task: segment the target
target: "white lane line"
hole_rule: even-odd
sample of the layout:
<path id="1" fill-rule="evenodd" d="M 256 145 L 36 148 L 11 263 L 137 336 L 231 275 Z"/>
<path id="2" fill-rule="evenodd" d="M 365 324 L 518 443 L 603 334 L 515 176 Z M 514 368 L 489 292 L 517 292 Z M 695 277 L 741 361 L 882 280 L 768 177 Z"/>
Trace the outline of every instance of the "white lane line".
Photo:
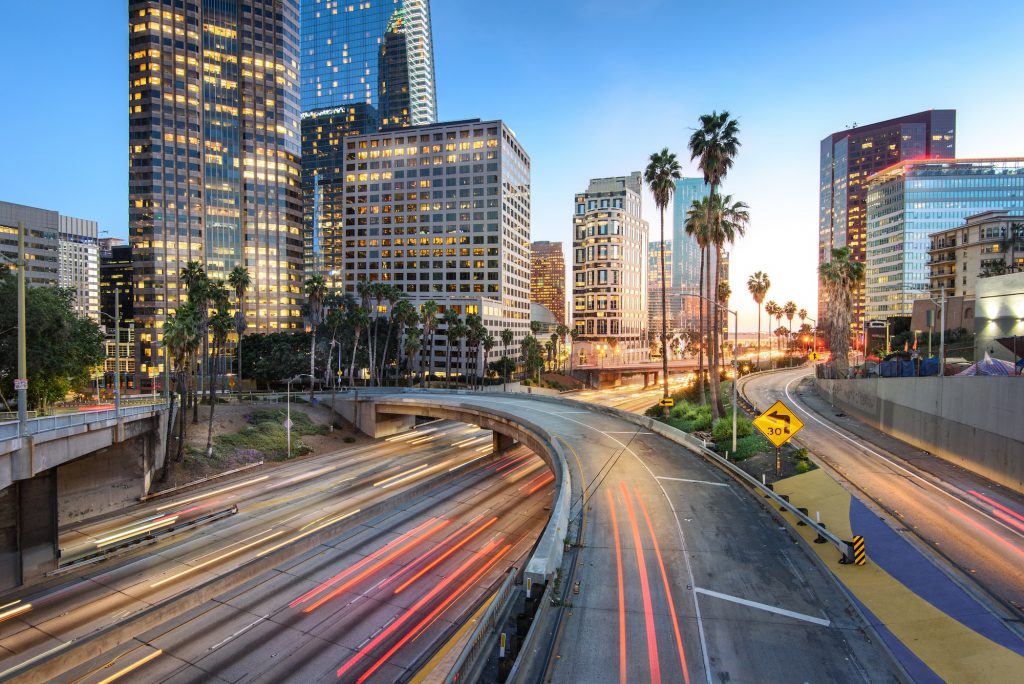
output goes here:
<path id="1" fill-rule="evenodd" d="M 762 610 L 768 612 L 793 618 L 820 625 L 826 627 L 830 626 L 830 620 L 816 617 L 741 598 L 697 587 L 694 587 L 694 592 L 721 599 L 727 601 Z"/>
<path id="2" fill-rule="evenodd" d="M 220 642 L 208 648 L 208 651 L 213 651 L 248 631 L 262 622 L 270 618 L 270 614 L 262 617 L 230 635 Z"/>
<path id="3" fill-rule="evenodd" d="M 553 411 L 549 413 L 560 415 L 581 414 L 590 414 L 590 411 Z M 547 411 L 543 413 L 548 413 Z"/>
<path id="4" fill-rule="evenodd" d="M 1018 537 L 1024 538 L 1024 534 L 954 494 L 948 491 L 901 465 L 868 447 L 862 443 L 849 437 L 818 418 L 807 409 L 796 401 L 790 394 L 789 389 L 793 382 L 803 379 L 806 375 L 791 379 L 784 387 L 784 392 L 786 396 L 795 407 L 809 418 L 853 445 L 863 451 L 873 455 L 917 480 L 965 507 L 1007 530 Z"/>
<path id="5" fill-rule="evenodd" d="M 605 434 L 625 434 L 650 435 L 655 433 L 648 432 L 624 431 L 609 431 Z"/>
<path id="6" fill-rule="evenodd" d="M 728 483 L 716 482 L 699 480 L 691 479 L 662 476 L 656 476 L 656 480 L 662 480 L 682 482 L 702 484 L 725 487 L 729 487 Z"/>
<path id="7" fill-rule="evenodd" d="M 564 419 L 604 435 L 633 456 L 636 460 L 649 474 L 661 490 L 673 514 L 680 540 L 681 548 L 688 577 L 688 586 L 695 587 L 695 581 L 685 538 L 679 517 L 672 501 L 664 487 L 644 461 L 627 445 L 611 435 L 599 429 L 581 421 L 570 418 Z M 705 632 L 698 599 L 694 592 L 693 600 L 705 674 L 706 684 L 714 684 Z M 547 414 L 549 413 L 530 406 L 525 406 L 530 410 L 541 413 Z M 590 411 L 582 411 L 574 413 L 584 413 L 595 415 Z"/>

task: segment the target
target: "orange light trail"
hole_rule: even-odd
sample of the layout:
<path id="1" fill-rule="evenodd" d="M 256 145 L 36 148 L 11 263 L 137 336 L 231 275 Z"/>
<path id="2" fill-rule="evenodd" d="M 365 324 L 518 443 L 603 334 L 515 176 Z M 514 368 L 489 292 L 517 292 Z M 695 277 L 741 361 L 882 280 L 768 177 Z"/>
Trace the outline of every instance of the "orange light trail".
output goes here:
<path id="1" fill-rule="evenodd" d="M 439 583 L 429 592 L 404 612 L 393 622 L 367 643 L 365 647 L 357 652 L 337 670 L 337 677 L 341 678 L 349 669 L 365 657 L 367 653 L 377 646 L 403 625 L 411 618 L 425 605 L 453 582 L 481 557 L 492 550 L 498 542 L 493 540 L 483 548 L 475 553 L 451 574 Z M 369 675 L 363 674 L 364 678 Z"/>
<path id="2" fill-rule="evenodd" d="M 969 490 L 969 493 L 1006 513 L 1024 523 L 1024 516 L 1001 504 L 988 497 L 973 490 Z"/>
<path id="3" fill-rule="evenodd" d="M 532 469 L 538 466 L 538 463 L 535 463 L 530 460 L 526 461 L 517 467 L 507 471 L 501 475 L 504 479 L 524 469 L 528 468 Z"/>
<path id="4" fill-rule="evenodd" d="M 496 522 L 499 518 L 495 516 L 487 521 L 482 525 L 447 551 L 411 577 L 405 582 L 396 588 L 393 593 L 398 594 L 425 574 L 449 557 L 455 552 Z"/>
<path id="5" fill-rule="evenodd" d="M 1007 540 L 1001 537 L 995 533 L 951 507 L 949 507 L 949 511 L 953 513 L 979 530 L 983 532 L 995 540 L 1000 542 L 1005 545 L 1018 554 L 1024 557 L 1024 551 Z"/>
<path id="6" fill-rule="evenodd" d="M 4 608 L 13 607 L 0 613 L 0 622 L 3 622 L 7 620 L 30 611 L 33 608 L 31 603 L 22 604 L 20 599 L 12 603 L 5 605 Z"/>
<path id="7" fill-rule="evenodd" d="M 123 668 L 117 672 L 98 682 L 98 684 L 108 684 L 133 671 L 160 656 L 164 652 L 160 649 L 157 649 L 135 662 Z"/>
<path id="8" fill-rule="evenodd" d="M 679 626 L 671 590 L 663 559 L 654 529 L 646 505 L 634 486 L 634 493 L 650 534 L 658 562 L 667 598 L 668 606 L 672 620 L 674 633 L 682 671 L 684 684 L 689 684 L 690 680 Z"/>
<path id="9" fill-rule="evenodd" d="M 421 562 L 467 529 L 481 518 L 483 514 L 479 514 L 467 522 L 463 526 L 451 533 L 439 542 L 435 543 L 433 547 L 427 550 L 411 562 L 407 563 L 399 570 L 386 579 L 379 583 L 378 587 L 384 587 L 396 579 L 414 568 Z"/>
<path id="10" fill-rule="evenodd" d="M 531 495 L 541 488 L 554 481 L 555 477 L 553 472 L 547 471 L 539 476 L 530 481 L 526 486 L 533 485 L 524 493 L 527 495 Z"/>
<path id="11" fill-rule="evenodd" d="M 626 635 L 623 570 L 621 546 L 618 522 L 615 510 L 614 498 L 610 489 L 606 490 L 613 531 L 615 546 L 617 569 L 618 595 L 619 646 L 620 684 L 626 684 L 627 680 L 626 669 Z"/>
<path id="12" fill-rule="evenodd" d="M 193 566 L 191 566 L 180 572 L 151 584 L 149 588 L 155 588 L 190 574 L 203 568 L 231 557 L 254 546 L 258 545 L 280 535 L 286 533 L 282 529 L 281 531 L 273 532 L 255 541 L 245 545 Z M 269 529 L 265 532 L 271 532 Z"/>
<path id="13" fill-rule="evenodd" d="M 511 466 L 521 463 L 523 460 L 528 458 L 531 454 L 526 454 L 516 457 L 512 458 L 511 462 L 505 464 L 495 469 L 495 472 L 500 472 Z"/>
<path id="14" fill-rule="evenodd" d="M 645 625 L 650 673 L 652 684 L 660 684 L 661 680 L 660 665 L 657 646 L 657 638 L 654 621 L 652 600 L 646 565 L 645 557 L 634 508 L 628 491 L 624 482 L 620 480 L 620 485 L 625 500 L 628 517 L 632 533 L 640 578 L 645 620 Z"/>
<path id="15" fill-rule="evenodd" d="M 451 520 L 440 520 L 422 535 L 414 539 L 412 544 L 407 548 L 397 548 L 390 553 L 382 557 L 375 563 L 304 608 L 302 612 L 309 613 L 341 594 L 379 569 L 409 548 L 413 548 L 439 530 L 450 524 Z"/>
<path id="16" fill-rule="evenodd" d="M 411 530 L 406 532 L 340 573 L 331 578 L 289 603 L 289 607 L 292 608 L 310 599 L 322 591 L 332 586 L 359 569 L 372 562 L 382 554 L 402 544 L 419 532 L 433 524 L 438 518 L 432 517 Z"/>
<path id="17" fill-rule="evenodd" d="M 374 674 L 392 655 L 430 622 L 438 614 L 461 596 L 467 588 L 472 586 L 474 582 L 512 548 L 512 544 L 507 544 L 494 556 L 489 559 L 470 577 L 465 581 L 460 589 L 447 597 L 410 630 L 380 658 L 357 680 L 357 684 L 361 684 Z"/>
<path id="18" fill-rule="evenodd" d="M 999 510 L 993 510 L 992 513 L 998 518 L 1015 527 L 1020 531 L 1024 532 L 1024 523 L 1019 522 L 1014 518 L 1004 513 Z"/>

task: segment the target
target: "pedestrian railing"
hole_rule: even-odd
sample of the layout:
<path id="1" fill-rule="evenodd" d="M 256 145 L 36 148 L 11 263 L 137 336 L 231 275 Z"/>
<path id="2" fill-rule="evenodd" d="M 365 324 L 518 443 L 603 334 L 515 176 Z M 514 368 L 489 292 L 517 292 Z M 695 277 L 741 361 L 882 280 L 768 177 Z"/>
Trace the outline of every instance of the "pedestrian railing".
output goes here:
<path id="1" fill-rule="evenodd" d="M 32 418 L 27 421 L 27 434 L 33 435 L 56 430 L 99 422 L 113 420 L 117 417 L 114 409 L 87 411 Z M 149 403 L 141 405 L 121 406 L 120 413 L 120 419 L 130 419 L 150 415 L 167 407 L 164 403 Z M 20 434 L 18 421 L 0 422 L 0 440 L 16 439 Z"/>

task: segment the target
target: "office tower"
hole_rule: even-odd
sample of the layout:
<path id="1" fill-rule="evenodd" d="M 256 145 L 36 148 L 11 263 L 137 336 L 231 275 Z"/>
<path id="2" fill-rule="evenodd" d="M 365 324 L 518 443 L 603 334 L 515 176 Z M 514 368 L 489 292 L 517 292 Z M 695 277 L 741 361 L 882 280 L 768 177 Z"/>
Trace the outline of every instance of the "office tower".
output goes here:
<path id="1" fill-rule="evenodd" d="M 662 323 L 662 288 L 661 269 L 662 243 L 658 241 L 649 241 L 648 247 L 647 284 L 648 318 L 647 328 L 652 340 L 659 340 Z M 678 311 L 671 306 L 678 297 L 674 297 L 673 262 L 673 241 L 667 239 L 665 243 L 664 260 L 666 271 L 666 280 L 665 284 L 669 298 L 667 309 L 667 325 L 670 335 L 678 325 Z"/>
<path id="2" fill-rule="evenodd" d="M 190 260 L 202 263 L 210 278 L 225 280 L 235 265 L 248 268 L 252 281 L 245 308 L 251 334 L 295 329 L 301 325 L 302 267 L 298 58 L 298 0 L 241 0 L 231 3 L 160 0 L 131 0 L 129 4 L 129 223 L 129 234 L 134 256 L 135 312 L 141 347 L 140 375 L 150 380 L 163 371 L 164 353 L 159 333 L 166 315 L 186 301 L 186 290 L 178 275 Z"/>
<path id="3" fill-rule="evenodd" d="M 929 254 L 932 234 L 961 226 L 969 216 L 997 208 L 1005 211 L 1011 216 L 1024 216 L 1024 158 L 1010 159 L 968 159 L 904 161 L 870 177 L 867 182 L 866 297 L 865 315 L 869 321 L 899 315 L 910 315 L 914 300 L 928 296 L 931 286 Z M 967 276 L 962 273 L 958 276 L 964 284 Z"/>
<path id="4" fill-rule="evenodd" d="M 693 202 L 709 196 L 711 187 L 701 178 L 684 178 L 676 180 L 673 201 L 672 242 L 675 247 L 672 254 L 671 269 L 671 279 L 673 290 L 669 300 L 669 317 L 682 330 L 696 330 L 698 326 L 700 300 L 693 295 L 699 295 L 700 265 L 700 249 L 695 238 L 686 234 L 685 227 L 686 217 Z"/>
<path id="5" fill-rule="evenodd" d="M 818 265 L 831 259 L 831 249 L 846 246 L 850 248 L 853 259 L 864 262 L 866 255 L 866 181 L 873 174 L 902 161 L 922 159 L 951 159 L 955 157 L 956 127 L 956 110 L 930 110 L 919 113 L 840 131 L 823 139 L 820 144 L 820 159 Z M 863 330 L 864 310 L 864 293 L 858 293 L 854 300 L 853 331 Z M 818 286 L 818 317 L 825 321 L 825 307 L 822 287 Z"/>
<path id="6" fill-rule="evenodd" d="M 25 233 L 25 250 L 27 262 L 26 275 L 26 284 L 30 286 L 48 285 L 53 286 L 58 285 L 60 267 L 59 256 L 59 233 L 60 217 L 59 212 L 0 201 L 0 253 L 13 263 L 18 258 L 18 224 L 22 223 Z M 8 263 L 0 260 L 0 266 Z"/>
<path id="7" fill-rule="evenodd" d="M 136 388 L 138 380 L 135 376 L 138 365 L 138 348 L 135 343 L 134 292 L 134 280 L 133 251 L 131 245 L 122 245 L 118 239 L 101 240 L 99 271 L 99 303 L 102 314 L 101 324 L 106 330 L 104 374 L 106 386 L 110 387 L 114 380 L 116 363 L 120 361 L 122 382 L 125 388 Z M 120 338 L 118 342 L 115 330 L 120 327 Z M 115 319 L 119 319 L 119 325 L 115 325 Z M 114 347 L 119 343 L 120 349 Z"/>
<path id="8" fill-rule="evenodd" d="M 645 271 L 649 232 L 647 222 L 641 217 L 642 179 L 639 171 L 627 176 L 591 180 L 587 190 L 575 196 L 573 274 L 573 320 L 579 336 L 579 363 L 623 363 L 639 361 L 646 357 L 648 348 L 647 332 L 648 316 Z"/>
<path id="9" fill-rule="evenodd" d="M 320 273 L 333 291 L 342 286 L 342 264 L 327 257 L 335 231 L 341 229 L 344 212 L 340 192 L 346 171 L 369 166 L 373 162 L 357 164 L 346 153 L 342 140 L 347 136 L 376 132 L 382 128 L 436 123 L 436 102 L 429 0 L 389 0 L 340 6 L 327 0 L 302 0 L 302 119 L 301 123 L 304 251 L 306 277 Z"/>
<path id="10" fill-rule="evenodd" d="M 324 244 L 324 260 L 341 267 L 335 282 L 343 292 L 356 294 L 359 281 L 380 281 L 396 285 L 417 307 L 431 298 L 445 310 L 480 314 L 487 330 L 497 338 L 505 327 L 515 332 L 515 350 L 530 327 L 530 158 L 504 122 L 474 119 L 395 129 L 344 138 L 345 153 L 353 158 L 352 168 L 345 172 L 341 197 L 346 210 Z M 434 345 L 434 369 L 444 369 L 445 339 L 441 329 Z M 498 343 L 484 362 L 498 360 L 504 351 Z M 457 363 L 452 371 L 463 371 Z"/>
<path id="11" fill-rule="evenodd" d="M 99 261 L 98 222 L 60 215 L 59 220 L 58 245 L 59 253 L 59 271 L 58 282 L 61 287 L 70 288 L 74 293 L 74 310 L 79 317 L 89 317 L 99 322 Z"/>
<path id="12" fill-rule="evenodd" d="M 565 263 L 561 242 L 536 241 L 531 244 L 530 262 L 530 301 L 546 307 L 552 314 L 558 324 L 566 324 L 565 311 Z"/>

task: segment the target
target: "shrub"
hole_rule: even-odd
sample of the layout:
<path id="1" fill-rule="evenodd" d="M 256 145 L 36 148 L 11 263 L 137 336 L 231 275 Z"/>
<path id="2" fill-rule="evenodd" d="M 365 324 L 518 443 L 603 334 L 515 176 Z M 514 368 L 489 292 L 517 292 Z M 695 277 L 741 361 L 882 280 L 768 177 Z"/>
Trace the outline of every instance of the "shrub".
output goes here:
<path id="1" fill-rule="evenodd" d="M 714 423 L 712 430 L 713 439 L 717 443 L 723 443 L 732 438 L 732 418 L 729 416 L 720 419 Z M 737 416 L 737 438 L 739 439 L 750 436 L 753 432 L 753 427 L 750 421 L 744 417 Z"/>
<path id="2" fill-rule="evenodd" d="M 795 469 L 797 473 L 804 473 L 810 471 L 814 466 L 807 460 L 798 460 L 795 465 Z"/>
<path id="3" fill-rule="evenodd" d="M 685 413 L 683 407 L 675 407 L 671 412 L 671 417 L 678 419 L 684 418 Z"/>

